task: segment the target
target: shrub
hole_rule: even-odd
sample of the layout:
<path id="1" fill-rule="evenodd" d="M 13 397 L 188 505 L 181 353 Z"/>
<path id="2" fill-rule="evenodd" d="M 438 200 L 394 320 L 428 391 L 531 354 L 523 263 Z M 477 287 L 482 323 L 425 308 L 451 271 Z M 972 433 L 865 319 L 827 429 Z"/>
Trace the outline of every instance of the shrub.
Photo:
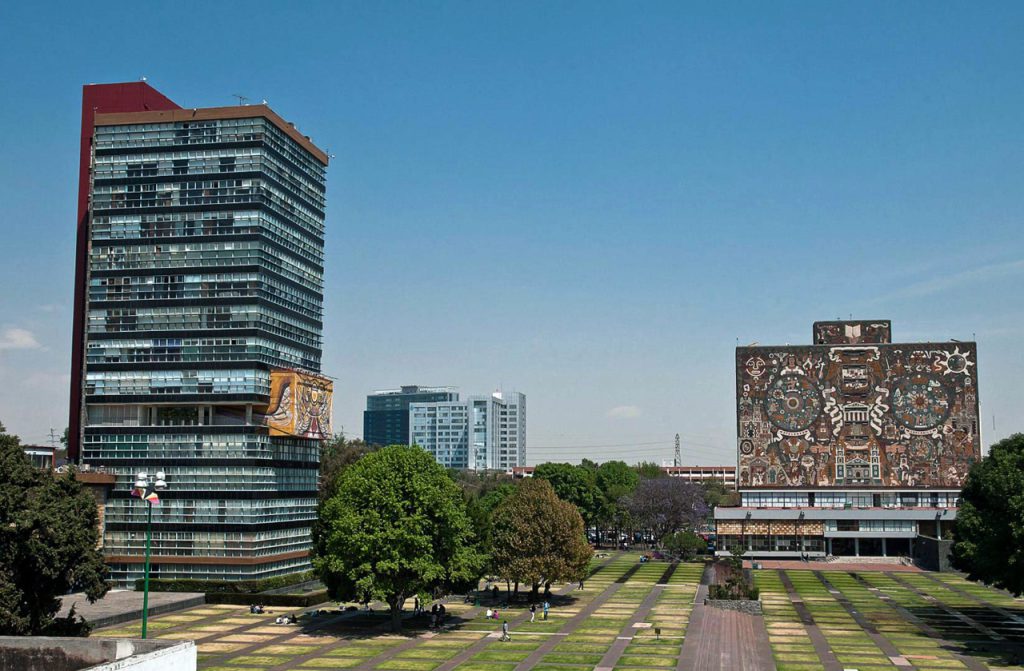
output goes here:
<path id="1" fill-rule="evenodd" d="M 167 592 L 200 592 L 208 594 L 254 594 L 315 580 L 316 576 L 311 572 L 307 572 L 254 580 L 230 581 L 222 580 L 182 579 L 150 579 L 149 585 L 150 591 Z M 135 584 L 135 590 L 141 592 L 144 588 L 144 579 L 138 579 Z"/>

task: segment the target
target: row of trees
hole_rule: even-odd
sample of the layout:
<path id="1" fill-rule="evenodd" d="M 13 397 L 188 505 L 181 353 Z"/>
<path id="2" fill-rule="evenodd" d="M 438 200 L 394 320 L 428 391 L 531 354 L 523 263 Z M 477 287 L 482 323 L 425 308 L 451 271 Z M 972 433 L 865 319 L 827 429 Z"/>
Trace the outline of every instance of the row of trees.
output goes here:
<path id="1" fill-rule="evenodd" d="M 554 581 L 583 579 L 592 551 L 586 540 L 586 529 L 607 529 L 641 531 L 680 555 L 692 555 L 702 543 L 692 530 L 709 515 L 709 502 L 726 490 L 720 484 L 705 488 L 668 476 L 653 463 L 632 467 L 620 462 L 540 465 L 532 478 L 513 482 L 506 475 L 444 470 L 421 448 L 402 446 L 377 448 L 339 436 L 326 446 L 321 463 L 321 495 L 319 520 L 314 530 L 315 566 L 335 599 L 362 601 L 379 599 L 389 604 L 394 628 L 400 628 L 400 608 L 408 598 L 473 588 L 482 575 L 505 581 L 514 594 L 525 586 L 535 599 L 540 588 Z"/>
<path id="2" fill-rule="evenodd" d="M 489 575 L 530 588 L 535 598 L 541 586 L 555 581 L 583 579 L 592 553 L 585 539 L 584 522 L 575 506 L 558 498 L 547 480 L 523 481 L 514 485 L 483 477 L 476 483 L 471 477 L 445 471 L 429 454 L 419 448 L 398 445 L 372 450 L 359 443 L 340 439 L 328 446 L 318 519 L 314 530 L 315 566 L 333 598 L 343 601 L 383 600 L 389 607 L 394 631 L 401 628 L 401 605 L 415 595 L 426 601 L 439 594 L 475 589 L 480 576 Z"/>

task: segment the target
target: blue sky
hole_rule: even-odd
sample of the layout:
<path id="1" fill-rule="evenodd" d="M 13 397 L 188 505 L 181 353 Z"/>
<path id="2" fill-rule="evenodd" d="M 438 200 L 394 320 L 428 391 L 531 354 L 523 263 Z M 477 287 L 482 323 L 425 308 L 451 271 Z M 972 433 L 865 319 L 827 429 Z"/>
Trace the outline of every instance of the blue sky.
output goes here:
<path id="1" fill-rule="evenodd" d="M 734 348 L 737 343 L 809 343 L 811 321 L 839 317 L 890 318 L 897 340 L 977 338 L 985 443 L 1024 429 L 1021 406 L 1024 318 L 1024 85 L 1024 5 L 1017 3 L 512 3 L 125 3 L 9 4 L 0 23 L 0 63 L 4 76 L 0 148 L 0 287 L 0 421 L 32 442 L 66 426 L 81 84 L 147 79 L 180 105 L 201 107 L 232 104 L 235 92 L 267 102 L 335 156 L 329 172 L 324 371 L 336 377 L 335 422 L 358 436 L 365 393 L 403 384 L 457 385 L 465 394 L 512 388 L 527 393 L 530 461 L 566 458 L 671 459 L 673 434 L 682 433 L 685 462 L 734 462 Z"/>

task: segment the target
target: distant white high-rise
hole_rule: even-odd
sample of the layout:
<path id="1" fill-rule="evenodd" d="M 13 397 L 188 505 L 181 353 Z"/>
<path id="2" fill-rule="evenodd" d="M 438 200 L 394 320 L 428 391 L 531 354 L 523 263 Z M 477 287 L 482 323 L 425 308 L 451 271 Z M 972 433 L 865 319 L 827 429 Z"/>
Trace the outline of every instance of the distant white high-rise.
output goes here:
<path id="1" fill-rule="evenodd" d="M 515 466 L 524 466 L 526 457 L 526 402 L 524 393 L 497 392 L 489 396 L 472 396 L 463 401 L 452 401 L 413 403 L 409 405 L 409 443 L 417 445 L 430 452 L 441 465 L 451 468 L 466 468 L 476 470 L 508 470 Z"/>

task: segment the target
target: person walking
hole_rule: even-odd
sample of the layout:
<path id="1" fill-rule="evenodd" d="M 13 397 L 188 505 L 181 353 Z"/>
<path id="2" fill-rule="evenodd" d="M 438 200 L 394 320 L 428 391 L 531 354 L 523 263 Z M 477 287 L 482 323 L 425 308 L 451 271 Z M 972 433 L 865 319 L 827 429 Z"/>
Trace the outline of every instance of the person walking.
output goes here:
<path id="1" fill-rule="evenodd" d="M 536 612 L 536 604 L 532 602 L 529 609 L 530 613 L 530 621 L 532 624 L 535 620 Z"/>
<path id="2" fill-rule="evenodd" d="M 548 620 L 548 615 L 550 607 L 549 601 L 545 600 L 543 604 L 543 618 L 545 621 Z"/>
<path id="3" fill-rule="evenodd" d="M 509 628 L 507 620 L 504 620 L 502 627 L 502 635 L 499 641 L 506 642 L 512 641 L 510 635 Z"/>
<path id="4" fill-rule="evenodd" d="M 418 615 L 420 611 L 420 601 L 417 595 L 414 599 L 414 615 Z"/>

